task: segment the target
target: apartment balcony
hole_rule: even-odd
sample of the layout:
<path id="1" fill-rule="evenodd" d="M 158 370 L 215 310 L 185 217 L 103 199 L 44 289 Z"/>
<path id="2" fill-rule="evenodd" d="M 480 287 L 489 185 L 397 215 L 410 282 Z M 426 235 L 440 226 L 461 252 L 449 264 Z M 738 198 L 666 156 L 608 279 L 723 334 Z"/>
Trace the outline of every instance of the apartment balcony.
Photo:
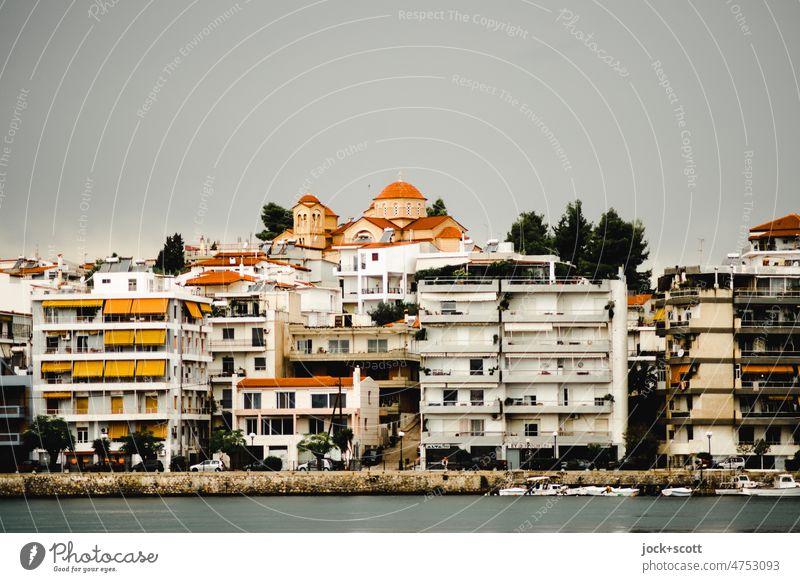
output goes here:
<path id="1" fill-rule="evenodd" d="M 379 380 L 375 380 L 380 388 L 417 388 L 419 385 L 419 381 L 408 378 L 393 378 L 395 379 Z"/>
<path id="2" fill-rule="evenodd" d="M 784 381 L 762 380 L 758 381 L 750 380 L 739 380 L 740 384 L 738 391 L 745 394 L 762 394 L 781 395 L 785 394 L 796 395 L 800 394 L 800 384 L 796 381 Z"/>
<path id="3" fill-rule="evenodd" d="M 444 444 L 457 445 L 462 444 L 480 446 L 501 446 L 506 436 L 504 431 L 467 431 L 448 432 L 450 431 L 441 432 L 423 431 L 421 434 L 421 444 Z"/>
<path id="4" fill-rule="evenodd" d="M 69 358 L 74 360 L 87 359 L 81 357 L 82 355 L 99 354 L 122 354 L 161 353 L 170 353 L 166 344 L 146 345 L 132 345 L 98 346 L 93 346 L 85 348 L 77 348 L 65 346 L 60 346 L 56 348 L 45 348 L 42 359 L 46 361 L 59 359 L 45 357 L 53 355 L 62 355 L 79 356 L 76 358 Z"/>
<path id="5" fill-rule="evenodd" d="M 554 401 L 552 402 L 542 401 L 535 404 L 515 403 L 511 404 L 505 403 L 503 410 L 505 414 L 526 414 L 524 415 L 536 414 L 610 414 L 613 410 L 613 403 L 609 401 L 603 401 L 602 403 L 590 402 L 578 402 L 565 404 Z"/>
<path id="6" fill-rule="evenodd" d="M 142 408 L 140 411 L 130 411 L 118 412 L 107 409 L 99 410 L 91 409 L 87 412 L 79 412 L 75 409 L 68 411 L 58 410 L 56 414 L 68 422 L 120 421 L 136 421 L 159 420 L 165 420 L 169 418 L 169 413 L 165 411 L 157 412 L 144 412 Z"/>
<path id="7" fill-rule="evenodd" d="M 236 324 L 262 324 L 267 322 L 266 316 L 258 314 L 246 313 L 237 313 L 230 311 L 214 317 L 209 317 L 208 321 L 213 325 L 217 325 L 225 323 Z"/>
<path id="8" fill-rule="evenodd" d="M 422 310 L 419 314 L 421 325 L 442 324 L 471 323 L 499 323 L 499 312 L 496 310 L 473 310 L 461 311 L 457 310 L 449 312 L 431 312 L 427 310 Z"/>
<path id="9" fill-rule="evenodd" d="M 584 370 L 576 371 L 572 370 L 556 371 L 528 370 L 508 370 L 503 372 L 503 378 L 506 383 L 549 383 L 553 384 L 576 383 L 607 383 L 611 381 L 611 374 L 610 370 Z"/>
<path id="10" fill-rule="evenodd" d="M 576 431 L 571 432 L 567 431 L 559 431 L 557 438 L 557 444 L 560 452 L 571 446 L 595 444 L 607 445 L 613 443 L 611 432 L 602 432 L 588 431 L 584 432 Z M 510 448 L 536 448 L 553 449 L 554 445 L 554 438 L 550 432 L 546 432 L 535 435 L 526 435 L 522 432 L 510 431 L 505 440 L 505 444 Z"/>
<path id="11" fill-rule="evenodd" d="M 800 334 L 800 322 L 794 321 L 774 319 L 760 320 L 743 320 L 737 317 L 735 320 L 735 329 L 738 334 L 752 334 L 757 335 L 770 334 L 781 335 Z"/>
<path id="12" fill-rule="evenodd" d="M 800 304 L 800 291 L 795 290 L 789 291 L 755 290 L 736 289 L 734 295 L 734 303 L 738 305 L 745 304 L 755 305 L 759 304 L 764 305 L 796 305 Z"/>
<path id="13" fill-rule="evenodd" d="M 522 293 L 533 293 L 542 292 L 551 293 L 555 292 L 560 293 L 576 293 L 585 294 L 597 292 L 598 293 L 607 293 L 610 289 L 610 283 L 606 280 L 596 281 L 592 282 L 582 278 L 557 278 L 553 284 L 548 280 L 538 280 L 526 278 L 519 278 L 503 279 L 501 282 L 503 292 Z"/>
<path id="14" fill-rule="evenodd" d="M 437 369 L 428 369 L 428 374 L 423 369 L 420 373 L 420 381 L 431 384 L 446 384 L 450 385 L 475 384 L 497 384 L 499 381 L 499 374 L 483 374 L 471 373 L 467 370 Z"/>
<path id="15" fill-rule="evenodd" d="M 577 341 L 565 340 L 549 340 L 527 341 L 504 340 L 502 350 L 507 353 L 552 353 L 567 354 L 574 353 L 578 354 L 595 353 L 608 353 L 610 350 L 610 341 L 606 340 L 581 340 Z"/>
<path id="16" fill-rule="evenodd" d="M 255 342 L 251 339 L 241 340 L 231 339 L 233 340 L 217 339 L 209 341 L 211 351 L 230 352 L 262 352 L 266 350 L 265 342 Z"/>
<path id="17" fill-rule="evenodd" d="M 457 295 L 452 299 L 458 300 L 457 294 L 464 293 L 476 293 L 499 292 L 498 280 L 491 280 L 476 278 L 449 278 L 443 277 L 441 278 L 425 279 L 418 282 L 418 293 L 432 292 L 439 293 L 452 293 Z"/>
<path id="18" fill-rule="evenodd" d="M 435 354 L 441 354 L 454 355 L 465 354 L 465 355 L 482 353 L 495 354 L 499 352 L 499 342 L 487 341 L 452 341 L 442 340 L 438 341 L 428 340 L 417 342 L 418 349 L 421 354 L 431 356 Z"/>
<path id="19" fill-rule="evenodd" d="M 690 305 L 698 303 L 700 298 L 701 290 L 700 288 L 689 288 L 685 289 L 670 291 L 665 303 L 668 305 Z"/>
<path id="20" fill-rule="evenodd" d="M 395 349 L 389 349 L 381 351 L 368 351 L 352 352 L 328 351 L 323 348 L 323 352 L 318 350 L 310 353 L 300 350 L 292 349 L 289 354 L 290 361 L 353 361 L 386 361 L 401 360 L 420 361 L 420 354 L 403 348 Z"/>
<path id="21" fill-rule="evenodd" d="M 739 362 L 744 365 L 752 364 L 771 365 L 777 365 L 781 364 L 785 365 L 800 364 L 800 352 L 793 350 L 741 350 L 740 354 L 737 354 Z"/>
<path id="22" fill-rule="evenodd" d="M 19 418 L 23 418 L 25 415 L 25 407 L 21 406 L 0 406 L 0 418 L 10 419 Z"/>
<path id="23" fill-rule="evenodd" d="M 424 401 L 420 402 L 420 414 L 451 415 L 459 416 L 475 414 L 500 414 L 500 404 L 498 400 L 492 401 L 456 402 L 450 401 Z"/>
<path id="24" fill-rule="evenodd" d="M 560 312 L 554 311 L 539 312 L 527 310 L 507 310 L 502 313 L 502 319 L 504 323 L 515 323 L 519 322 L 530 323 L 550 323 L 555 325 L 566 326 L 572 325 L 577 326 L 604 323 L 609 321 L 607 310 L 593 310 Z"/>
<path id="25" fill-rule="evenodd" d="M 16 446 L 22 444 L 22 437 L 20 433 L 0 433 L 0 446 Z"/>

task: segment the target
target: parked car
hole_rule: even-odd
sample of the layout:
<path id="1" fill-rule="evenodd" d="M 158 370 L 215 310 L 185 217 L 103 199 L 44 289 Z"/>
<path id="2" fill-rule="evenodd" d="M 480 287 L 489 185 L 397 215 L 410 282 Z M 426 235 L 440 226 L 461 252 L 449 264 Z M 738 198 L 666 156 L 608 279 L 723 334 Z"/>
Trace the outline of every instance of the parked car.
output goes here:
<path id="1" fill-rule="evenodd" d="M 726 469 L 744 469 L 745 465 L 745 458 L 738 456 L 731 456 L 713 465 L 717 468 Z"/>
<path id="2" fill-rule="evenodd" d="M 280 471 L 282 468 L 282 461 L 276 457 L 270 457 L 263 460 L 258 460 L 244 466 L 243 470 L 248 472 L 253 471 Z"/>
<path id="3" fill-rule="evenodd" d="M 171 459 L 170 465 L 170 472 L 178 472 L 187 471 L 188 467 L 188 459 L 184 456 L 176 456 Z"/>
<path id="4" fill-rule="evenodd" d="M 25 460 L 17 465 L 17 471 L 20 473 L 27 473 L 48 472 L 48 467 L 44 464 L 37 460 Z"/>
<path id="5" fill-rule="evenodd" d="M 83 470 L 87 472 L 124 472 L 125 470 L 124 466 L 115 467 L 111 465 L 113 464 L 100 462 L 85 466 Z"/>
<path id="6" fill-rule="evenodd" d="M 134 465 L 131 469 L 132 472 L 164 472 L 164 468 L 163 464 L 160 460 L 154 459 L 148 459 Z"/>
<path id="7" fill-rule="evenodd" d="M 595 463 L 589 460 L 585 459 L 569 459 L 571 460 L 561 462 L 561 469 L 568 470 L 572 471 L 577 470 L 587 471 L 596 469 Z"/>
<path id="8" fill-rule="evenodd" d="M 362 465 L 366 467 L 374 466 L 380 464 L 383 460 L 383 450 L 379 448 L 374 448 L 366 451 L 362 457 Z"/>
<path id="9" fill-rule="evenodd" d="M 319 466 L 316 459 L 299 465 L 298 464 L 297 471 L 315 471 L 319 470 Z M 322 471 L 329 471 L 333 469 L 333 464 L 332 460 L 327 458 L 323 458 Z"/>
<path id="10" fill-rule="evenodd" d="M 189 469 L 192 472 L 220 472 L 225 470 L 224 464 L 218 460 L 205 460 L 200 463 L 190 466 Z"/>

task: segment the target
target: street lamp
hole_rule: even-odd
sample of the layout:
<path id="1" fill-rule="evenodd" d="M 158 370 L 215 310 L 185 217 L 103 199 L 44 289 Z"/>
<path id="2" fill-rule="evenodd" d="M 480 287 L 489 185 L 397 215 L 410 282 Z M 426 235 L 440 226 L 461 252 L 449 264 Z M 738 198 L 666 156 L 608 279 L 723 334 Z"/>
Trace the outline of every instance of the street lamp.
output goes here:
<path id="1" fill-rule="evenodd" d="M 708 451 L 709 457 L 711 454 L 711 439 L 713 435 L 712 431 L 707 431 L 706 434 L 708 441 Z"/>
<path id="2" fill-rule="evenodd" d="M 251 447 L 255 446 L 254 445 L 254 439 L 257 435 L 253 432 L 252 432 L 248 435 L 251 440 Z"/>
<path id="3" fill-rule="evenodd" d="M 403 465 L 403 438 L 405 434 L 403 431 L 398 431 L 398 435 L 400 439 L 400 451 L 399 466 L 399 470 L 403 470 L 404 466 Z"/>

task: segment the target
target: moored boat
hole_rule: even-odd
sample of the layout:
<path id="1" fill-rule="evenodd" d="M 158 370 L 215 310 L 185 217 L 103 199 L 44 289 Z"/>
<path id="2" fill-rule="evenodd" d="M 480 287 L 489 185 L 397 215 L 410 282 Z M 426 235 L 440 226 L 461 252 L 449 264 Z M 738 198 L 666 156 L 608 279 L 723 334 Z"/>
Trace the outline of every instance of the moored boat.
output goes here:
<path id="1" fill-rule="evenodd" d="M 762 497 L 800 497 L 800 484 L 796 483 L 793 477 L 789 474 L 780 474 L 774 479 L 772 487 L 741 489 L 746 495 Z"/>
<path id="2" fill-rule="evenodd" d="M 662 489 L 661 493 L 663 496 L 674 497 L 688 497 L 692 495 L 693 491 L 691 488 L 683 487 L 670 487 Z"/>
<path id="3" fill-rule="evenodd" d="M 722 483 L 715 490 L 716 495 L 740 495 L 747 494 L 742 490 L 749 489 L 753 489 L 759 486 L 759 483 L 750 480 L 748 475 L 744 474 L 734 476 L 730 481 Z"/>

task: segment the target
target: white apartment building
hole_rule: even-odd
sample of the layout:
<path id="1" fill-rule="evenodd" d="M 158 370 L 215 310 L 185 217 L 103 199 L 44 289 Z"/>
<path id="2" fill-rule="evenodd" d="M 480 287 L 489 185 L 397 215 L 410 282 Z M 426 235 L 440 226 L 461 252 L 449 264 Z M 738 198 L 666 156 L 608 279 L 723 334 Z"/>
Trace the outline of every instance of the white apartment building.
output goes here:
<path id="1" fill-rule="evenodd" d="M 67 467 L 85 466 L 93 461 L 92 441 L 103 436 L 112 440 L 112 450 L 117 451 L 121 443 L 114 441 L 134 431 L 148 431 L 166 440 L 162 460 L 166 468 L 175 455 L 198 458 L 209 431 L 208 342 L 209 327 L 206 318 L 211 311 L 209 300 L 173 286 L 172 278 L 153 275 L 142 265 L 121 259 L 106 261 L 93 277 L 95 287 L 89 292 L 43 291 L 33 295 L 33 388 L 31 400 L 32 415 L 45 414 L 63 417 L 77 440 L 76 450 L 67 454 L 63 460 Z M 123 455 L 115 454 L 112 462 L 124 463 Z"/>
<path id="2" fill-rule="evenodd" d="M 418 281 L 420 320 L 426 338 L 418 344 L 423 358 L 421 366 L 422 465 L 430 468 L 441 467 L 441 460 L 468 462 L 476 457 L 506 459 L 510 468 L 518 468 L 532 457 L 587 458 L 586 447 L 593 443 L 609 448 L 617 458 L 624 453 L 623 435 L 627 418 L 626 288 L 623 280 L 588 281 L 579 279 L 558 280 L 554 268 L 557 256 L 516 256 L 514 276 L 500 278 L 482 277 L 480 266 L 494 262 L 493 253 L 473 253 L 469 277 L 433 278 Z"/>
<path id="3" fill-rule="evenodd" d="M 432 243 L 423 241 L 404 241 L 402 242 L 388 242 L 344 243 L 333 247 L 340 252 L 340 261 L 338 271 L 344 309 L 353 313 L 364 314 L 369 312 L 382 302 L 416 302 L 416 294 L 413 289 L 413 284 L 417 258 L 420 253 L 435 250 Z M 387 232 L 385 238 L 390 239 L 393 233 Z"/>
<path id="4" fill-rule="evenodd" d="M 348 427 L 354 432 L 352 458 L 359 458 L 365 447 L 377 446 L 383 440 L 378 422 L 379 386 L 370 378 L 362 378 L 357 368 L 351 377 L 314 376 L 309 378 L 247 378 L 239 381 L 234 412 L 234 427 L 243 431 L 252 456 L 258 459 L 273 455 L 282 459 L 284 469 L 295 469 L 299 463 L 314 458 L 308 453 L 300 453 L 296 447 L 305 435 L 326 432 L 334 433 L 341 428 Z M 334 451 L 329 456 L 335 459 L 338 453 Z"/>

